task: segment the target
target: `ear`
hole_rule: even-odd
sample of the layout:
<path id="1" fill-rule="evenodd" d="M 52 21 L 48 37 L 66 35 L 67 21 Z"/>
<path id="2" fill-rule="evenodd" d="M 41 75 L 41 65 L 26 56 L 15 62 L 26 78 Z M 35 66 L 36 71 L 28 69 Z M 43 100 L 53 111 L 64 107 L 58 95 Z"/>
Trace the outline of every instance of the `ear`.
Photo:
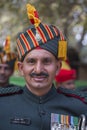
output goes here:
<path id="1" fill-rule="evenodd" d="M 56 74 L 57 76 L 60 71 L 62 64 L 61 60 L 58 60 L 57 63 L 57 67 Z"/>
<path id="2" fill-rule="evenodd" d="M 23 76 L 23 63 L 19 61 L 18 61 L 17 65 L 18 65 L 19 74 L 22 76 Z"/>
<path id="3" fill-rule="evenodd" d="M 9 77 L 13 75 L 14 70 L 10 68 L 8 76 Z"/>
<path id="4" fill-rule="evenodd" d="M 10 72 L 10 76 L 12 76 L 14 72 L 14 70 L 13 68 Z"/>

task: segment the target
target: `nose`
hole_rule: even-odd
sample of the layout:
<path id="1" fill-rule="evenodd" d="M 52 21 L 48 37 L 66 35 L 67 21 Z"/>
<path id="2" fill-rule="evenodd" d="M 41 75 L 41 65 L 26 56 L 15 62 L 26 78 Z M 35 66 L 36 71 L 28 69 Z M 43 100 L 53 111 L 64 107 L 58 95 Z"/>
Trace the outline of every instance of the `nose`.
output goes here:
<path id="1" fill-rule="evenodd" d="M 37 64 L 35 66 L 35 71 L 37 74 L 41 73 L 43 66 L 41 62 L 37 62 Z"/>
<path id="2" fill-rule="evenodd" d="M 4 74 L 5 73 L 5 69 L 3 68 L 1 68 L 0 71 L 1 74 Z"/>

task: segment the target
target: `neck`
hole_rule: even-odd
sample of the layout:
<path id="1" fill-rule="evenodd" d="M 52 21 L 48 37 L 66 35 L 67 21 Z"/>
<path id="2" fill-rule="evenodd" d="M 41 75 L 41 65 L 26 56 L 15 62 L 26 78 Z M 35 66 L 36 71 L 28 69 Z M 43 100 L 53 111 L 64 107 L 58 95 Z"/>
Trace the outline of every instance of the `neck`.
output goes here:
<path id="1" fill-rule="evenodd" d="M 43 88 L 37 88 L 39 89 L 35 88 L 37 89 L 33 88 L 35 89 L 29 87 L 26 83 L 26 87 L 27 87 L 30 92 L 31 90 L 31 93 L 35 94 L 37 96 L 42 96 L 48 93 L 50 90 L 52 86 L 52 85 L 45 89 Z"/>

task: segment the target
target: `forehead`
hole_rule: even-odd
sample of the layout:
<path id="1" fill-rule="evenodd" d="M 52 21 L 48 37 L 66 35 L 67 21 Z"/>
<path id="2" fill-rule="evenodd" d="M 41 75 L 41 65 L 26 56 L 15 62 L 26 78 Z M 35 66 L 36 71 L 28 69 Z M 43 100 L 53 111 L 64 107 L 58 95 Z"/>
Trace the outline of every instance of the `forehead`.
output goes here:
<path id="1" fill-rule="evenodd" d="M 48 51 L 43 49 L 35 49 L 31 51 L 25 56 L 25 59 L 30 57 L 31 58 L 46 58 L 47 57 L 56 59 L 54 55 Z"/>

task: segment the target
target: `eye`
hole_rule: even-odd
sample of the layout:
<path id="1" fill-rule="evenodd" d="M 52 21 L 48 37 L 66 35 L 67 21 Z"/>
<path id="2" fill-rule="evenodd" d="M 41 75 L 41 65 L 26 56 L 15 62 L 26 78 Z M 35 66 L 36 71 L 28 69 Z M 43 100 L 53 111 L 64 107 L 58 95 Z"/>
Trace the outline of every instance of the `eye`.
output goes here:
<path id="1" fill-rule="evenodd" d="M 53 61 L 49 58 L 45 58 L 43 61 L 43 63 L 48 65 L 49 64 Z"/>
<path id="2" fill-rule="evenodd" d="M 72 85 L 76 83 L 73 81 L 69 82 L 68 81 L 67 85 Z"/>
<path id="3" fill-rule="evenodd" d="M 9 71 L 10 69 L 10 67 L 5 67 L 5 69 L 4 67 L 5 71 Z"/>
<path id="4" fill-rule="evenodd" d="M 32 59 L 28 59 L 25 61 L 29 64 L 34 64 L 36 62 L 35 59 L 31 58 Z"/>

